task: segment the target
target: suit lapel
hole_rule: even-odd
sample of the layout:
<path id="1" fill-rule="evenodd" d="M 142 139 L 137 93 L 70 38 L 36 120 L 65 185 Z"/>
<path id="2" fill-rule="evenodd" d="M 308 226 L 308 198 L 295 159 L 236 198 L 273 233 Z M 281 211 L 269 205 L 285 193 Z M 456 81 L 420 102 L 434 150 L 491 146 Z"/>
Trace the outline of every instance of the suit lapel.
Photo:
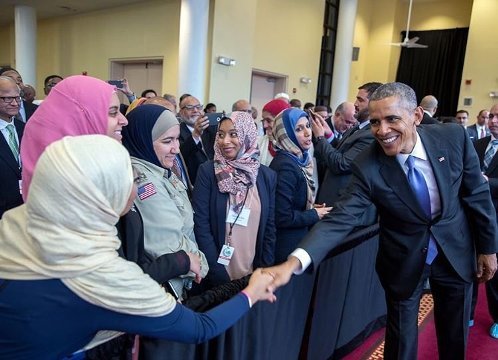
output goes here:
<path id="1" fill-rule="evenodd" d="M 395 156 L 386 156 L 383 152 L 379 145 L 379 150 L 381 153 L 381 164 L 380 173 L 386 183 L 404 204 L 412 210 L 416 215 L 422 219 L 427 218 L 408 182 L 406 175 L 397 160 Z"/>
<path id="2" fill-rule="evenodd" d="M 6 164 L 8 164 L 17 174 L 19 171 L 19 165 L 15 159 L 9 146 L 7 142 L 2 134 L 0 134 L 0 158 L 2 158 Z"/>
<path id="3" fill-rule="evenodd" d="M 216 183 L 216 178 L 214 175 L 214 186 L 216 186 L 216 192 L 217 196 L 216 207 L 217 214 L 220 214 L 220 220 L 217 225 L 218 225 L 218 232 L 219 236 L 217 240 L 219 247 L 221 248 L 225 242 L 226 234 L 226 226 L 227 206 L 230 206 L 229 201 L 229 196 L 227 193 L 223 193 L 219 192 L 218 187 Z M 214 169 L 213 172 L 214 174 Z"/>

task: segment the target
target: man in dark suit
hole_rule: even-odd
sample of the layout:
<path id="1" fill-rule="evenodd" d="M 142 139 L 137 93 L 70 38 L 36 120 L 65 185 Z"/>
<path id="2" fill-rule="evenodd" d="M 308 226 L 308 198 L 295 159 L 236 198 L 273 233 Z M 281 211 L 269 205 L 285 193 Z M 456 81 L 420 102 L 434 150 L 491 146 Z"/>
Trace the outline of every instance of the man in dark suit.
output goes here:
<path id="1" fill-rule="evenodd" d="M 423 113 L 423 118 L 421 122 L 421 124 L 436 124 L 441 123 L 433 117 L 437 110 L 438 102 L 436 98 L 432 95 L 427 95 L 422 98 L 422 99 L 420 103 L 420 107 L 423 109 L 424 115 Z"/>
<path id="2" fill-rule="evenodd" d="M 355 157 L 365 148 L 374 141 L 370 128 L 368 107 L 369 99 L 373 93 L 382 83 L 372 82 L 363 85 L 359 87 L 356 101 L 354 105 L 356 111 L 355 116 L 358 121 L 357 125 L 346 132 L 342 137 L 335 148 L 329 145 L 328 141 L 324 137 L 324 129 L 321 125 L 321 121 L 312 121 L 313 134 L 316 140 L 314 150 L 314 155 L 317 159 L 318 163 L 325 164 L 326 172 L 317 197 L 317 203 L 324 203 L 330 205 L 337 200 L 341 192 L 343 192 L 351 176 L 351 171 L 350 166 Z"/>
<path id="3" fill-rule="evenodd" d="M 10 209 L 22 204 L 22 198 L 20 188 L 21 173 L 19 155 L 19 148 L 25 124 L 15 119 L 15 115 L 18 113 L 21 99 L 19 88 L 11 78 L 0 75 L 0 130 L 1 130 L 0 143 L 0 219 L 4 212 Z"/>
<path id="4" fill-rule="evenodd" d="M 477 278 L 483 282 L 493 277 L 497 267 L 496 253 L 498 248 L 496 219 L 487 183 L 481 173 L 477 156 L 465 131 L 461 126 L 451 125 L 418 127 L 424 112 L 417 105 L 415 92 L 409 86 L 399 83 L 388 83 L 378 88 L 370 99 L 369 107 L 372 132 L 377 141 L 362 152 L 355 160 L 352 167 L 352 179 L 347 191 L 335 205 L 333 210 L 310 231 L 285 263 L 265 270 L 276 278 L 269 290 L 286 283 L 294 272 L 299 274 L 311 264 L 315 268 L 330 250 L 342 245 L 345 238 L 358 223 L 364 210 L 374 204 L 379 214 L 380 238 L 376 269 L 385 291 L 388 310 L 384 359 L 417 359 L 417 319 L 423 284 L 426 278 L 430 279 L 434 305 L 436 329 L 440 359 L 465 359 L 472 284 L 476 263 L 475 250 L 478 254 Z M 471 236 L 470 225 L 480 230 L 476 237 Z"/>
<path id="5" fill-rule="evenodd" d="M 24 101 L 23 100 L 19 107 L 18 114 L 16 114 L 17 119 L 25 123 L 32 115 L 36 110 L 38 106 L 34 104 Z M 0 69 L 0 75 L 9 77 L 14 80 L 22 92 L 24 88 L 24 84 L 21 76 L 17 70 L 13 68 L 8 67 Z"/>
<path id="6" fill-rule="evenodd" d="M 495 104 L 489 112 L 482 110 L 480 114 L 484 112 L 489 118 L 489 124 L 490 136 L 479 139 L 474 144 L 480 163 L 481 169 L 485 178 L 488 180 L 492 199 L 496 212 L 496 217 L 498 221 L 498 156 L 497 154 L 498 144 L 494 144 L 493 141 L 498 142 L 498 104 Z M 498 340 L 498 275 L 495 275 L 491 280 L 486 283 L 486 291 L 489 311 L 494 323 L 490 329 L 490 335 Z"/>
<path id="7" fill-rule="evenodd" d="M 466 128 L 470 138 L 473 142 L 486 137 L 490 135 L 490 131 L 487 125 L 489 118 L 489 111 L 483 109 L 478 114 L 476 123 Z"/>
<path id="8" fill-rule="evenodd" d="M 178 116 L 180 123 L 180 150 L 186 164 L 189 177 L 193 185 L 195 183 L 198 167 L 207 160 L 213 159 L 214 155 L 214 142 L 217 129 L 217 126 L 210 126 L 209 121 L 202 111 L 203 107 L 200 103 L 198 99 L 193 96 L 187 96 L 180 101 L 180 109 Z"/>

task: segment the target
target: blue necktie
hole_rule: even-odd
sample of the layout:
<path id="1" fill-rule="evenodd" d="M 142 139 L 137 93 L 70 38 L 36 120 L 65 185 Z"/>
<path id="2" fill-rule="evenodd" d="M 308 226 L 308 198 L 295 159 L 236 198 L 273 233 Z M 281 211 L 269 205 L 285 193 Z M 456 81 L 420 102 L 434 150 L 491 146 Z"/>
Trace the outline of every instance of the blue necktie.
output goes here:
<path id="1" fill-rule="evenodd" d="M 408 167 L 408 181 L 418 200 L 425 214 L 429 220 L 432 218 L 431 209 L 430 197 L 428 188 L 425 179 L 423 175 L 414 165 L 414 157 L 410 155 L 406 160 L 406 164 Z M 428 251 L 427 253 L 426 264 L 431 264 L 438 253 L 437 249 L 436 244 L 432 236 L 430 236 L 429 241 Z"/>

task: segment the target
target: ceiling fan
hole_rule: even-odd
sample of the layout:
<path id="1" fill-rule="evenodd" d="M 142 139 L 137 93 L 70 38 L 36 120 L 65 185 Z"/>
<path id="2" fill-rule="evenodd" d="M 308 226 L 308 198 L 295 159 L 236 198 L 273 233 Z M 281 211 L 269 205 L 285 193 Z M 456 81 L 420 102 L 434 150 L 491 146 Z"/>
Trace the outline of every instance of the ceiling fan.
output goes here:
<path id="1" fill-rule="evenodd" d="M 409 30 L 411 15 L 412 6 L 413 0 L 410 0 L 409 4 L 408 15 L 406 31 L 406 34 L 404 39 L 403 42 L 399 43 L 391 43 L 391 45 L 395 46 L 399 46 L 407 48 L 426 48 L 429 46 L 417 43 L 419 39 L 419 37 L 414 37 L 410 39 L 409 38 Z"/>

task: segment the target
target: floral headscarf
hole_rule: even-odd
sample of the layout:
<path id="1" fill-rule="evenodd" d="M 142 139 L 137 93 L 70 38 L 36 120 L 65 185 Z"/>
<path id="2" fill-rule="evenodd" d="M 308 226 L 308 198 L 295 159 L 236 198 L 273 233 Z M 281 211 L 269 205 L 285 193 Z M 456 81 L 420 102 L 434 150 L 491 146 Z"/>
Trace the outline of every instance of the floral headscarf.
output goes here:
<path id="1" fill-rule="evenodd" d="M 218 144 L 219 134 L 217 134 L 214 146 L 214 166 L 215 174 L 220 192 L 230 194 L 230 199 L 235 211 L 239 211 L 244 202 L 245 197 L 248 189 L 256 184 L 256 180 L 260 166 L 259 157 L 259 150 L 257 146 L 257 130 L 251 115 L 245 112 L 235 111 L 230 114 L 229 119 L 222 119 L 222 121 L 232 121 L 236 130 L 241 147 L 235 159 L 229 160 L 224 157 Z"/>

